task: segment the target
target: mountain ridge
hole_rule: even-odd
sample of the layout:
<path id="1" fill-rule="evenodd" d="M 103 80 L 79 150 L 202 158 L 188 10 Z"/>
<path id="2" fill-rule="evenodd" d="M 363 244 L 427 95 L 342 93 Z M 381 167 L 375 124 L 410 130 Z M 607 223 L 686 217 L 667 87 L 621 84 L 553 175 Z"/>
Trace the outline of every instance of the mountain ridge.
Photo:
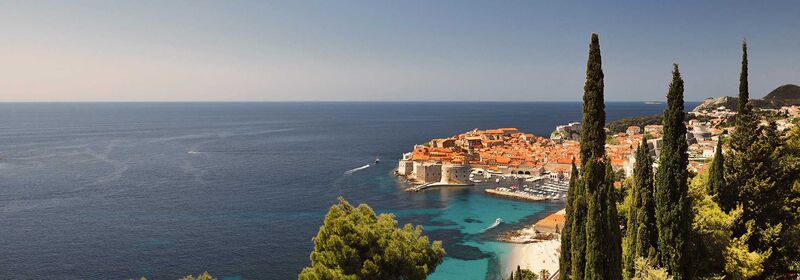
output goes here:
<path id="1" fill-rule="evenodd" d="M 751 99 L 750 101 L 753 105 L 754 108 L 769 109 L 776 109 L 783 106 L 800 105 L 800 86 L 792 84 L 787 84 L 780 86 L 771 91 L 761 99 Z M 709 98 L 705 99 L 702 103 L 693 109 L 692 111 L 696 112 L 706 110 L 710 110 L 722 107 L 726 108 L 732 111 L 737 111 L 738 97 L 726 96 L 720 96 L 722 97 Z"/>

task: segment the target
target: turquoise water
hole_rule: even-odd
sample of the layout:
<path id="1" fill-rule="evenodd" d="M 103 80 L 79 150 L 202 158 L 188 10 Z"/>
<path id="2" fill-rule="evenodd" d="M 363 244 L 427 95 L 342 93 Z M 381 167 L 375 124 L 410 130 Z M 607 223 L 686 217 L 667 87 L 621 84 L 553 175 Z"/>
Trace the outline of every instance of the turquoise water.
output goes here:
<path id="1" fill-rule="evenodd" d="M 509 252 L 517 245 L 495 241 L 497 234 L 524 226 L 528 226 L 538 219 L 562 208 L 563 203 L 536 203 L 502 199 L 484 194 L 482 187 L 455 187 L 432 189 L 417 194 L 419 199 L 441 202 L 444 206 L 439 208 L 404 210 L 392 210 L 400 220 L 424 218 L 423 226 L 426 233 L 434 239 L 444 240 L 448 256 L 443 263 L 429 278 L 434 280 L 467 279 L 501 279 L 510 272 L 510 268 L 517 265 L 508 263 Z M 499 217 L 504 222 L 496 227 L 487 230 Z"/>

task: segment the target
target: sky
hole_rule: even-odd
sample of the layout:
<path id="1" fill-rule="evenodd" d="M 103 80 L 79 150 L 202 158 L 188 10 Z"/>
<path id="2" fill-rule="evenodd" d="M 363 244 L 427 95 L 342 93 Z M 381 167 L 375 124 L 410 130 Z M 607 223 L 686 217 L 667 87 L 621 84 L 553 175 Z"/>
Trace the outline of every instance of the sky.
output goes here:
<path id="1" fill-rule="evenodd" d="M 742 39 L 748 39 L 751 97 L 762 97 L 780 84 L 800 84 L 800 1 L 438 1 L 380 1 L 376 0 L 308 1 L 148 1 L 0 1 L 0 101 L 448 101 L 581 101 L 590 33 L 599 33 L 605 74 L 605 92 L 607 101 L 664 100 L 673 63 L 679 63 L 686 85 L 685 100 L 698 101 L 711 96 L 737 95 Z"/>

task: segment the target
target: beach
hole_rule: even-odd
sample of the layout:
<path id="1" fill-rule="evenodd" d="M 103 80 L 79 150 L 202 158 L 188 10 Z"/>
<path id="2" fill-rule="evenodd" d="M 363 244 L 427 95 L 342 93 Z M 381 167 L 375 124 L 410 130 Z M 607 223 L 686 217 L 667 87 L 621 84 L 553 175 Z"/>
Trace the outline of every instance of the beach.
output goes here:
<path id="1" fill-rule="evenodd" d="M 559 264 L 560 239 L 552 239 L 550 240 L 539 240 L 529 243 L 516 244 L 511 251 L 508 259 L 509 269 L 516 269 L 517 265 L 524 269 L 528 269 L 538 274 L 545 268 L 551 275 L 557 272 Z"/>
<path id="2" fill-rule="evenodd" d="M 558 220 L 556 217 L 563 217 L 563 210 L 560 210 L 538 221 L 535 225 L 531 225 L 520 229 L 514 230 L 501 234 L 498 238 L 500 241 L 514 244 L 507 257 L 506 266 L 506 270 L 511 271 L 515 270 L 517 266 L 530 270 L 538 274 L 543 270 L 547 270 L 551 276 L 557 272 L 559 268 L 560 245 L 561 247 L 560 235 L 551 230 L 559 226 L 553 227 Z"/>

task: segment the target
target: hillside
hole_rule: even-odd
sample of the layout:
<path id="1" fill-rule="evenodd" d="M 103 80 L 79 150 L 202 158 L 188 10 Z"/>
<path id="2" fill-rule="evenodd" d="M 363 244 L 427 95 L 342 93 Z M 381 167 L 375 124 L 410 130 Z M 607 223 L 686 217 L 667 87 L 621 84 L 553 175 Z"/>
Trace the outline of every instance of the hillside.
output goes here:
<path id="1" fill-rule="evenodd" d="M 755 108 L 768 109 L 774 109 L 788 105 L 800 105 L 800 86 L 790 84 L 783 85 L 773 90 L 762 99 L 750 99 Z M 737 111 L 738 97 L 722 96 L 723 97 L 709 98 L 703 101 L 704 102 L 692 110 L 695 111 L 711 110 L 720 107 L 724 107 L 730 110 Z"/>
<path id="2" fill-rule="evenodd" d="M 775 89 L 765 96 L 763 99 L 772 101 L 773 100 L 779 101 L 786 105 L 800 105 L 800 86 L 795 85 L 791 84 L 787 84 L 779 87 Z"/>

